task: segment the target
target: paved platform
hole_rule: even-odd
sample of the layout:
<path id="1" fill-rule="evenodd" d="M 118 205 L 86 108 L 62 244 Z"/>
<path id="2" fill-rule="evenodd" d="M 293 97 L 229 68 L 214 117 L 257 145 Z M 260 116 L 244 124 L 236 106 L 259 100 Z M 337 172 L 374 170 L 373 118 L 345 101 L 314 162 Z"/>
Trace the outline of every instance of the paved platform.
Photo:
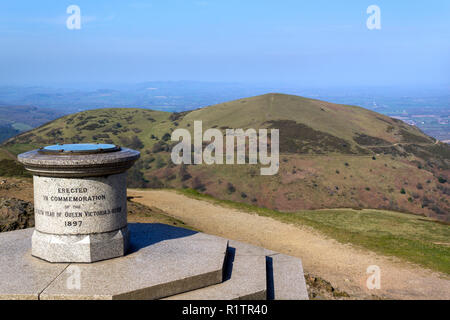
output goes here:
<path id="1" fill-rule="evenodd" d="M 254 255 L 248 255 L 245 251 L 249 245 L 233 241 L 229 244 L 224 276 L 224 281 L 219 284 L 169 297 L 168 300 L 264 300 L 267 298 L 266 263 L 266 257 L 260 249 L 255 246 L 256 251 Z"/>
<path id="2" fill-rule="evenodd" d="M 50 263 L 31 256 L 31 236 L 34 229 L 29 229 L 4 233 L 0 233 L 0 270 L 0 299 L 61 299 L 159 299 L 180 300 L 285 299 L 303 300 L 308 298 L 301 260 L 248 244 L 161 224 L 129 224 L 131 250 L 126 256 L 88 264 Z"/>

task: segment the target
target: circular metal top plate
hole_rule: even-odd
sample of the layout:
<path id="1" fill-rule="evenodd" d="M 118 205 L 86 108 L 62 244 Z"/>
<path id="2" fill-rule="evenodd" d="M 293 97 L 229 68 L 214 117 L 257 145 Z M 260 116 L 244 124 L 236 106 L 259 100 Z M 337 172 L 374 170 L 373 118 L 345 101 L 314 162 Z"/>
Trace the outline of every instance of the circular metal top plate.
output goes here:
<path id="1" fill-rule="evenodd" d="M 39 149 L 39 153 L 48 154 L 52 154 L 56 155 L 60 154 L 94 154 L 112 152 L 116 151 L 120 151 L 121 149 L 120 147 L 112 144 L 60 144 L 54 145 L 44 147 Z"/>

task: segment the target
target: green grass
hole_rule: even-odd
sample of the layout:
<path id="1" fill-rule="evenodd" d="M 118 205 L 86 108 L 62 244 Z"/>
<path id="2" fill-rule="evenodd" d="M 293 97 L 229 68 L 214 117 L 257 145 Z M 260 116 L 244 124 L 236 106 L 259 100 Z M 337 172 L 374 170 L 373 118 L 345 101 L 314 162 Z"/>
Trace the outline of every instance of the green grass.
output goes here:
<path id="1" fill-rule="evenodd" d="M 4 146 L 1 147 L 7 150 L 13 154 L 17 156 L 18 154 L 33 150 L 34 149 L 38 148 L 40 146 L 33 144 L 16 144 L 12 145 Z"/>
<path id="2" fill-rule="evenodd" d="M 3 151 L 0 147 L 0 160 L 1 160 L 5 159 L 10 160 L 12 159 L 10 155 L 4 150 Z"/>
<path id="3" fill-rule="evenodd" d="M 1 159 L 0 162 L 0 176 L 5 177 L 31 177 L 31 174 L 24 169 L 23 165 L 20 164 L 14 160 L 6 159 Z"/>
<path id="4" fill-rule="evenodd" d="M 5 177 L 31 177 L 31 174 L 24 169 L 23 165 L 19 163 L 14 159 L 12 155 L 7 152 L 7 151 L 0 148 L 0 176 Z"/>
<path id="5" fill-rule="evenodd" d="M 292 120 L 300 124 L 304 124 L 311 128 L 347 141 L 351 144 L 356 144 L 353 140 L 355 131 L 369 136 L 381 138 L 390 142 L 400 142 L 398 137 L 395 133 L 399 130 L 401 125 L 390 118 L 360 107 L 345 105 L 339 105 L 317 100 L 285 94 L 267 94 L 223 103 L 209 107 L 194 110 L 180 121 L 180 127 L 186 128 L 186 124 L 201 119 L 204 129 L 215 125 L 219 128 L 225 126 L 232 128 L 259 128 L 267 126 L 266 121 L 277 120 Z M 423 133 L 413 127 L 405 127 L 409 133 L 424 137 Z M 391 132 L 387 131 L 388 126 L 396 128 Z"/>
<path id="6" fill-rule="evenodd" d="M 450 274 L 450 225 L 418 216 L 390 211 L 366 209 L 362 210 L 342 209 L 308 210 L 291 213 L 281 212 L 226 200 L 219 200 L 191 189 L 185 189 L 178 191 L 185 195 L 199 199 L 205 200 L 229 207 L 256 214 L 273 218 L 283 222 L 295 225 L 307 225 L 340 242 L 354 244 L 384 255 L 394 256 L 443 273 Z"/>

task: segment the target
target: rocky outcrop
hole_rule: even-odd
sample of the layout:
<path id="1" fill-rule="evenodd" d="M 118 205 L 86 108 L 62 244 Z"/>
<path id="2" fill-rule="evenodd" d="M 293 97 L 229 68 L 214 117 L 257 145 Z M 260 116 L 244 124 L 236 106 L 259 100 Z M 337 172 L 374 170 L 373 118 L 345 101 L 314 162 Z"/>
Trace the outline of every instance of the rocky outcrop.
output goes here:
<path id="1" fill-rule="evenodd" d="M 3 232 L 34 227 L 34 208 L 32 203 L 25 201 L 13 198 L 0 198 L 0 232 Z"/>

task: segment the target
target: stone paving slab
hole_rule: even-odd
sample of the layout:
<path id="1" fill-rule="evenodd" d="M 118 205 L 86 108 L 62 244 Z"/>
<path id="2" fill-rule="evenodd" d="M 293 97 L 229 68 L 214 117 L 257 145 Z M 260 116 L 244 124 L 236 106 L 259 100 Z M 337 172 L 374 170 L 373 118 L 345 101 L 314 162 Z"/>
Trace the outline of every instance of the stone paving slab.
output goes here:
<path id="1" fill-rule="evenodd" d="M 129 224 L 131 235 L 130 241 L 131 251 L 127 256 L 88 264 L 53 264 L 31 256 L 31 236 L 34 229 L 0 233 L 0 299 L 156 299 L 219 283 L 223 281 L 223 268 L 228 241 L 222 238 L 161 224 Z"/>
<path id="2" fill-rule="evenodd" d="M 278 300 L 308 300 L 308 294 L 301 259 L 283 254 L 276 254 L 268 257 L 271 260 L 273 272 L 273 299 Z"/>
<path id="3" fill-rule="evenodd" d="M 31 300 L 37 300 L 41 292 L 60 274 L 64 271 L 68 264 L 52 264 L 31 256 L 31 235 L 35 229 L 27 229 L 9 232 L 0 233 L 0 300 L 20 300 L 24 299 Z"/>
<path id="4" fill-rule="evenodd" d="M 132 252 L 124 257 L 99 262 L 91 264 L 72 264 L 71 269 L 78 266 L 80 275 L 80 289 L 67 289 L 67 282 L 72 273 L 63 273 L 43 291 L 40 297 L 42 299 L 156 299 L 220 283 L 223 277 L 223 268 L 227 244 L 226 239 L 160 224 L 129 224 L 131 239 Z"/>
<path id="5" fill-rule="evenodd" d="M 184 293 L 167 298 L 167 300 L 261 300 L 266 299 L 266 262 L 265 249 L 253 246 L 248 244 L 230 240 L 229 245 L 227 259 L 227 265 L 225 271 L 225 282 L 212 286 Z"/>

